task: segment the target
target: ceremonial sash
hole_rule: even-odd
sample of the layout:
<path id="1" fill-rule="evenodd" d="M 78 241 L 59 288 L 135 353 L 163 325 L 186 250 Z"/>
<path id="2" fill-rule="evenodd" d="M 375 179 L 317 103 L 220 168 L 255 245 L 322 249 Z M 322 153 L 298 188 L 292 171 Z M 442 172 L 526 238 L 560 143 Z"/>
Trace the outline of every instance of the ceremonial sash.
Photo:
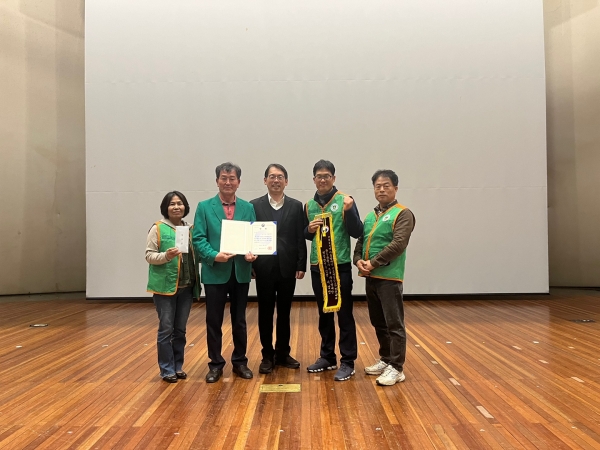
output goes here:
<path id="1" fill-rule="evenodd" d="M 321 214 L 314 215 L 314 219 L 323 219 L 323 224 L 319 229 L 315 235 L 319 269 L 323 291 L 324 304 L 323 309 L 323 313 L 340 311 L 342 298 L 340 286 L 341 286 L 338 270 L 337 261 L 332 214 L 328 212 Z"/>

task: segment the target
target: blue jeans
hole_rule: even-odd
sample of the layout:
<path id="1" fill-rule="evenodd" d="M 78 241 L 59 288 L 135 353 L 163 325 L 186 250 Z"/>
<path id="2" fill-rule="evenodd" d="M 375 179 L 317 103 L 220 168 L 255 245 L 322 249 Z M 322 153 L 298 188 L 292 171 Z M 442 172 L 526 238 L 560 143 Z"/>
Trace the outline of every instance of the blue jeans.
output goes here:
<path id="1" fill-rule="evenodd" d="M 186 343 L 186 327 L 193 300 L 193 287 L 185 287 L 177 290 L 175 295 L 170 296 L 154 294 L 153 298 L 159 320 L 159 324 L 157 338 L 157 343 L 158 363 L 161 377 L 172 375 L 182 370 L 184 359 L 184 350 Z"/>

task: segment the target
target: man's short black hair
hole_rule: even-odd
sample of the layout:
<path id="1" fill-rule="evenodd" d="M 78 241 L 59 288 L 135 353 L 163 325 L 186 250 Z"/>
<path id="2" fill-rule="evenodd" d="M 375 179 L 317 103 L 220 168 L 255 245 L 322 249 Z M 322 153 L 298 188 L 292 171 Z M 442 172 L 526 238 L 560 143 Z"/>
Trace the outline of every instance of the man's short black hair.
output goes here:
<path id="1" fill-rule="evenodd" d="M 392 170 L 387 169 L 383 169 L 381 170 L 377 170 L 372 177 L 372 184 L 375 185 L 376 180 L 381 177 L 385 178 L 389 178 L 394 186 L 398 186 L 398 177 L 396 173 Z"/>
<path id="2" fill-rule="evenodd" d="M 161 203 L 160 208 L 161 213 L 165 219 L 169 219 L 168 213 L 168 209 L 169 205 L 173 198 L 175 196 L 179 197 L 183 204 L 184 204 L 185 210 L 183 217 L 187 216 L 190 210 L 189 204 L 185 196 L 181 192 L 177 191 L 172 191 L 167 193 L 163 199 Z"/>
<path id="3" fill-rule="evenodd" d="M 223 171 L 227 173 L 234 171 L 235 171 L 238 179 L 238 181 L 241 177 L 241 168 L 237 165 L 230 162 L 226 162 L 217 166 L 215 170 L 216 174 L 216 179 L 219 179 L 220 176 Z"/>
<path id="4" fill-rule="evenodd" d="M 275 168 L 283 172 L 286 180 L 288 179 L 288 174 L 286 169 L 281 164 L 273 163 L 271 164 L 269 164 L 265 171 L 265 178 L 267 178 L 270 170 L 271 168 Z"/>
<path id="5" fill-rule="evenodd" d="M 335 166 L 330 161 L 326 160 L 320 160 L 314 165 L 313 170 L 313 176 L 315 176 L 317 171 L 319 170 L 323 170 L 324 169 L 330 172 L 333 177 L 335 174 Z"/>

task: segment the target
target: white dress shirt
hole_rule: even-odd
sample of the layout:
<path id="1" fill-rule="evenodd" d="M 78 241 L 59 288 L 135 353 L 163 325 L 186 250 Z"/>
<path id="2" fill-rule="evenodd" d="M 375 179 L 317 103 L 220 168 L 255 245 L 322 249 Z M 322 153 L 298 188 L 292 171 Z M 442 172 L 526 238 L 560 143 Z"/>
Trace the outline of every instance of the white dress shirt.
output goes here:
<path id="1" fill-rule="evenodd" d="M 276 201 L 269 195 L 271 194 L 267 194 L 268 196 L 269 202 L 272 208 L 276 210 L 279 210 L 283 206 L 285 198 L 285 195 L 283 195 L 280 201 Z"/>

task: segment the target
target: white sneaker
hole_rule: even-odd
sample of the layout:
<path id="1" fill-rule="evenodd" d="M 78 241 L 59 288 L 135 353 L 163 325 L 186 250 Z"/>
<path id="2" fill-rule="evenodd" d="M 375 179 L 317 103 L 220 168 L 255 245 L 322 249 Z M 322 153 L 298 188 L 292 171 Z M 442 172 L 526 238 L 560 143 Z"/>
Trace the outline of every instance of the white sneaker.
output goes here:
<path id="1" fill-rule="evenodd" d="M 390 386 L 396 384 L 397 382 L 401 382 L 405 380 L 405 376 L 404 373 L 399 371 L 389 364 L 384 370 L 382 374 L 376 379 L 376 384 L 384 386 Z"/>
<path id="2" fill-rule="evenodd" d="M 378 360 L 375 364 L 367 367 L 365 367 L 365 373 L 371 375 L 381 375 L 386 367 L 389 365 L 381 360 Z"/>

